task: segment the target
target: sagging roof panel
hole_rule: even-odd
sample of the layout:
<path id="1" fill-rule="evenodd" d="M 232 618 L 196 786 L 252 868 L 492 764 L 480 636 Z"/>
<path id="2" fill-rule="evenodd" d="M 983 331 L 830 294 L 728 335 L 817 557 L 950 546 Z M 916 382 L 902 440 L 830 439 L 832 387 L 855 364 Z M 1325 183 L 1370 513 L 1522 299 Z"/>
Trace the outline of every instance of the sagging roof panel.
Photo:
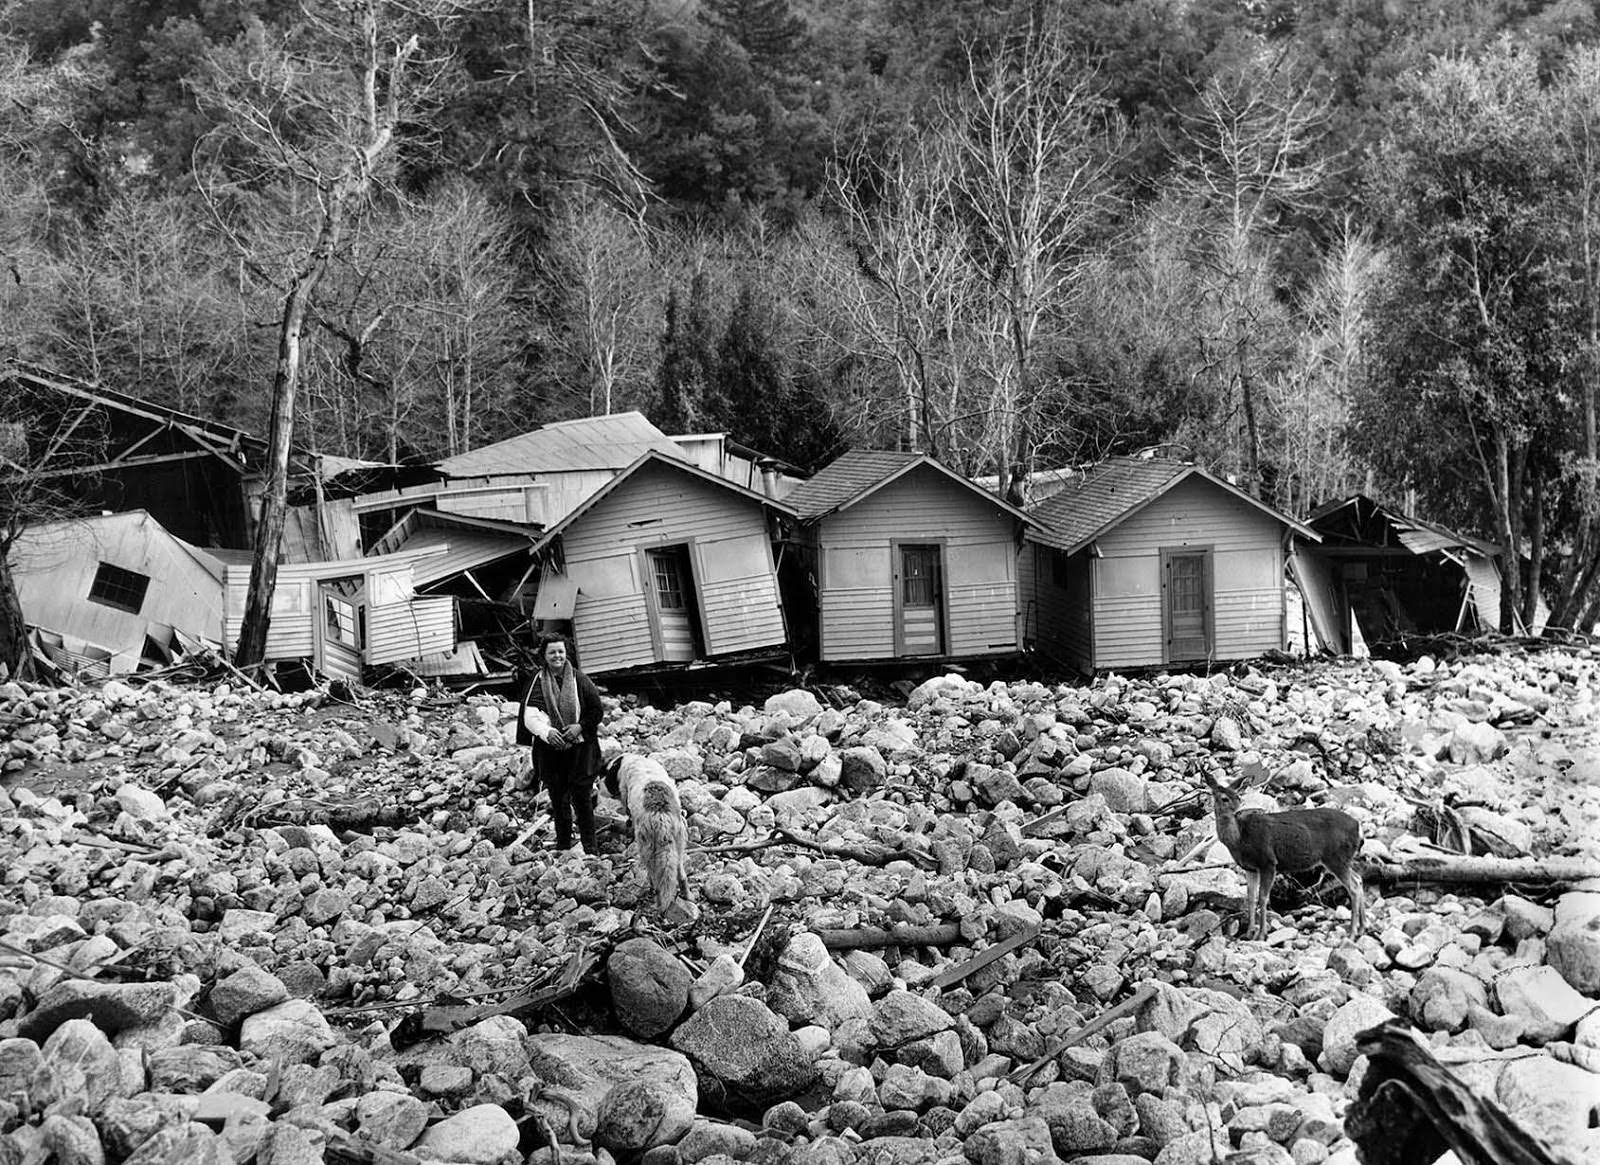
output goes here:
<path id="1" fill-rule="evenodd" d="M 922 454 L 872 450 L 852 450 L 843 454 L 793 490 L 784 500 L 805 522 L 844 506 L 881 485 L 922 458 Z"/>
<path id="2" fill-rule="evenodd" d="M 676 444 L 639 412 L 630 412 L 552 423 L 523 434 L 440 461 L 437 469 L 451 477 L 461 477 L 590 470 L 619 470 L 635 462 L 643 453 L 652 451 L 681 460 L 683 454 Z"/>

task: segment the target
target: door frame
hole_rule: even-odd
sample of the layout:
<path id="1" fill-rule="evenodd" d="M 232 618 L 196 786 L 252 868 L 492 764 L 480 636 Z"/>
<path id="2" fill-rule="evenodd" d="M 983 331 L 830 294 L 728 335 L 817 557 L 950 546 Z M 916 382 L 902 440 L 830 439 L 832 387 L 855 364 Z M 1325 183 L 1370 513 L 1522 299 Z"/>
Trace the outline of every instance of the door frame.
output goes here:
<path id="1" fill-rule="evenodd" d="M 1213 658 L 1216 652 L 1215 627 L 1216 594 L 1215 590 L 1214 549 L 1213 544 L 1160 547 L 1158 571 L 1160 608 L 1162 621 L 1162 661 L 1166 664 L 1196 662 Z M 1174 558 L 1199 557 L 1203 562 L 1203 585 L 1205 589 L 1204 619 L 1205 651 L 1202 655 L 1174 657 L 1172 651 L 1172 623 L 1171 598 L 1169 590 L 1169 565 Z"/>
<path id="2" fill-rule="evenodd" d="M 892 599 L 894 652 L 896 657 L 915 658 L 940 658 L 949 654 L 950 648 L 949 624 L 949 583 L 947 538 L 916 538 L 892 539 L 890 543 L 890 582 Z M 937 548 L 939 568 L 937 601 L 935 605 L 939 624 L 939 650 L 931 655 L 911 657 L 906 655 L 903 618 L 904 609 L 902 567 L 903 561 L 902 548 L 921 546 Z"/>
<path id="3" fill-rule="evenodd" d="M 693 609 L 690 613 L 692 635 L 696 631 L 696 659 L 709 657 L 707 625 L 702 586 L 698 568 L 699 560 L 698 539 L 685 536 L 635 546 L 635 557 L 649 618 L 649 629 L 655 662 L 664 662 L 665 646 L 661 626 L 661 610 L 650 553 L 682 546 L 693 593 Z"/>

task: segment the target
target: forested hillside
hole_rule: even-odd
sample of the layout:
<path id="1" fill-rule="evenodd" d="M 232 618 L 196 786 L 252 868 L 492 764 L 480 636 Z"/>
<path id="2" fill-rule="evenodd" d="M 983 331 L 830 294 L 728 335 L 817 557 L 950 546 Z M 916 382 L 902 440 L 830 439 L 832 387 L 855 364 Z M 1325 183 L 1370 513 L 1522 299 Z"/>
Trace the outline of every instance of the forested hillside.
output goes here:
<path id="1" fill-rule="evenodd" d="M 1293 513 L 1358 487 L 1523 549 L 1560 625 L 1593 625 L 1600 563 L 1594 405 L 1600 370 L 1600 20 L 1585 0 L 361 0 L 0 0 L 0 359 L 19 359 L 263 432 L 292 361 L 299 440 L 330 452 L 389 460 L 438 458 L 553 419 L 639 407 L 667 431 L 719 430 L 809 468 L 858 445 L 927 448 L 970 473 L 1014 474 L 1169 442 Z"/>

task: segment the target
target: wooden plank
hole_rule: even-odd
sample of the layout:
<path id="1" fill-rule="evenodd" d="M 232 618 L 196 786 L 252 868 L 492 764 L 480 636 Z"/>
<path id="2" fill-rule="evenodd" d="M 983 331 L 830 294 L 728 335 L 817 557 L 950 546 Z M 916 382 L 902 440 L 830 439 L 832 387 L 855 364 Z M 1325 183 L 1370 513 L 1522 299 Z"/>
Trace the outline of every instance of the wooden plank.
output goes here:
<path id="1" fill-rule="evenodd" d="M 961 982 L 977 971 L 989 965 L 1011 952 L 1033 941 L 1039 935 L 1039 927 L 1034 925 L 943 972 L 932 980 L 933 985 L 940 990 Z"/>

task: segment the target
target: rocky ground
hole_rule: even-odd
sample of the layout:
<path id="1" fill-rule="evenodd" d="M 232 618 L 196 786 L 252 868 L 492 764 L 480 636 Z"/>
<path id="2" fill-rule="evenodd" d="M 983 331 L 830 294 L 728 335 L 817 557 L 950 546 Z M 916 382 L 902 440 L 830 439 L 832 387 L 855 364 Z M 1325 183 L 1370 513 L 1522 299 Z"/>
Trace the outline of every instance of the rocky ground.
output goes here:
<path id="1" fill-rule="evenodd" d="M 1600 657 L 1589 649 L 1408 664 L 1335 663 L 1065 685 L 935 678 L 895 702 L 863 700 L 847 689 L 780 692 L 759 707 L 691 702 L 669 710 L 611 700 L 608 747 L 652 751 L 678 779 L 690 822 L 696 919 L 646 909 L 624 825 L 605 831 L 605 854 L 550 853 L 547 816 L 530 801 L 508 702 L 434 692 L 282 695 L 230 683 L 119 682 L 68 691 L 0 684 L 0 853 L 0 1164 L 406 1162 L 762 1161 L 817 1165 L 1282 1162 L 1355 1161 L 1342 1119 L 1367 1067 L 1354 1035 L 1391 1015 L 1408 1018 L 1461 1077 L 1577 1161 L 1600 1158 L 1600 889 L 1370 884 L 1367 933 L 1351 942 L 1343 889 L 1283 886 L 1265 942 L 1235 936 L 1244 881 L 1215 840 L 1197 760 L 1264 783 L 1256 803 L 1337 805 L 1362 822 L 1371 867 L 1426 849 L 1419 822 L 1445 821 L 1499 853 L 1600 860 Z M 920 942 L 884 947 L 882 931 L 915 927 Z"/>

